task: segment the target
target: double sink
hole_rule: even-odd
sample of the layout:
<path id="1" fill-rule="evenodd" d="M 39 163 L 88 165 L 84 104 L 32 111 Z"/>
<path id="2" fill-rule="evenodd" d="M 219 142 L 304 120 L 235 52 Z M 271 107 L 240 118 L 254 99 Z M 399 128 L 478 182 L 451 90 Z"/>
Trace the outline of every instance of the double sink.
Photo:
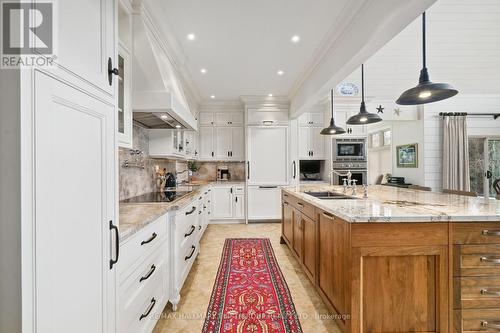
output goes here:
<path id="1" fill-rule="evenodd" d="M 330 200 L 349 199 L 359 199 L 356 197 L 354 197 L 339 193 L 330 191 L 308 192 L 304 192 L 304 193 L 312 196 L 319 199 L 324 200 Z"/>

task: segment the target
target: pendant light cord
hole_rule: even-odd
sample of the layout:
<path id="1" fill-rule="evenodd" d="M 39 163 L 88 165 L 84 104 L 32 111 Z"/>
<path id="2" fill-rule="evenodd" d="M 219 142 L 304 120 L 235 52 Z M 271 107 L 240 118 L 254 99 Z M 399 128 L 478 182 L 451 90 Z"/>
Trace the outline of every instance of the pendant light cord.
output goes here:
<path id="1" fill-rule="evenodd" d="M 334 110 L 333 101 L 334 95 L 333 97 L 334 92 L 332 88 L 331 90 L 330 94 L 331 110 L 332 120 L 334 117 Z"/>
<path id="2" fill-rule="evenodd" d="M 364 95 L 364 64 L 362 64 L 361 67 L 361 73 L 362 79 L 361 83 L 362 87 L 362 101 L 364 104 L 364 98 L 365 100 Z"/>
<path id="3" fill-rule="evenodd" d="M 423 40 L 422 38 L 423 46 L 422 48 L 423 52 L 423 68 L 426 68 L 426 14 L 427 13 L 423 12 L 422 17 L 422 28 Z"/>

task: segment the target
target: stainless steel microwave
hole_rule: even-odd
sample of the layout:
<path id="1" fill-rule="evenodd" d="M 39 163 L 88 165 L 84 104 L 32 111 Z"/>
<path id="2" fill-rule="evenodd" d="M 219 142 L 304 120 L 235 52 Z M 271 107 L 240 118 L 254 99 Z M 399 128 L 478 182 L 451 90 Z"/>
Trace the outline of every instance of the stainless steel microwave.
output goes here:
<path id="1" fill-rule="evenodd" d="M 339 138 L 333 140 L 333 159 L 336 161 L 366 161 L 366 138 Z"/>

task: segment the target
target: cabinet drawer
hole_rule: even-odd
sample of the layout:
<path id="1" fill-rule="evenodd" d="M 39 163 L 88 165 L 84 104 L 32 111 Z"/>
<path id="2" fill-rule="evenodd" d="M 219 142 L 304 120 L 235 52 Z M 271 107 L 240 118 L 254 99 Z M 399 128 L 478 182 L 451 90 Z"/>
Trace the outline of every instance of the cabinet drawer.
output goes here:
<path id="1" fill-rule="evenodd" d="M 468 308 L 500 308 L 500 276 L 491 276 L 487 277 L 460 277 L 454 278 L 454 289 L 455 309 Z"/>
<path id="2" fill-rule="evenodd" d="M 500 330 L 500 309 L 469 309 L 467 310 L 455 310 L 454 317 L 455 332 L 494 332 L 498 333 Z"/>
<path id="3" fill-rule="evenodd" d="M 155 248 L 157 248 L 166 238 L 167 231 L 166 224 L 167 226 L 166 216 L 163 216 L 158 219 L 133 236 L 123 244 L 120 244 L 120 258 L 118 263 L 120 276 L 130 269 L 133 264 L 137 262 Z"/>
<path id="4" fill-rule="evenodd" d="M 453 244 L 500 244 L 500 223 L 454 223 L 452 227 L 453 229 Z"/>
<path id="5" fill-rule="evenodd" d="M 454 270 L 455 276 L 488 276 L 498 274 L 500 274 L 500 245 L 456 245 L 454 248 Z"/>
<path id="6" fill-rule="evenodd" d="M 304 214 L 315 221 L 317 220 L 315 216 L 315 207 L 299 199 L 296 202 L 297 208 Z"/>
<path id="7" fill-rule="evenodd" d="M 155 289 L 144 295 L 143 299 L 138 303 L 137 311 L 135 312 L 125 319 L 124 324 L 120 332 L 129 333 L 151 333 L 157 321 L 160 317 L 166 302 L 162 287 L 158 286 Z"/>

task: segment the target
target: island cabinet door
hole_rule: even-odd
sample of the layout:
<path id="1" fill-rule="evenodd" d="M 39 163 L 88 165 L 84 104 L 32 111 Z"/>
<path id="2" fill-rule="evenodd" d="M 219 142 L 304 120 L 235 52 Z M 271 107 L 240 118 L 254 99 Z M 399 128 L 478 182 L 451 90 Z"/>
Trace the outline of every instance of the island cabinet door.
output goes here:
<path id="1" fill-rule="evenodd" d="M 346 298 L 348 286 L 348 280 L 346 275 L 348 258 L 349 251 L 348 247 L 349 233 L 349 225 L 344 221 L 335 217 L 331 214 L 326 212 L 319 213 L 318 238 L 318 261 L 318 287 L 339 315 L 348 314 L 346 303 Z"/>
<path id="2" fill-rule="evenodd" d="M 299 259 L 300 262 L 302 262 L 303 252 L 303 229 L 302 214 L 301 212 L 294 208 L 293 211 L 293 247 L 292 245 L 293 250 Z"/>
<path id="3" fill-rule="evenodd" d="M 305 268 L 306 273 L 313 283 L 315 282 L 316 278 L 316 269 L 317 257 L 316 253 L 317 243 L 316 241 L 317 237 L 317 222 L 310 218 L 305 215 L 302 215 L 302 222 L 301 222 L 303 230 L 303 264 Z"/>
<path id="4" fill-rule="evenodd" d="M 291 245 L 293 241 L 293 209 L 289 202 L 287 201 L 283 201 L 282 231 L 282 235 L 284 239 L 288 242 L 289 245 Z"/>

